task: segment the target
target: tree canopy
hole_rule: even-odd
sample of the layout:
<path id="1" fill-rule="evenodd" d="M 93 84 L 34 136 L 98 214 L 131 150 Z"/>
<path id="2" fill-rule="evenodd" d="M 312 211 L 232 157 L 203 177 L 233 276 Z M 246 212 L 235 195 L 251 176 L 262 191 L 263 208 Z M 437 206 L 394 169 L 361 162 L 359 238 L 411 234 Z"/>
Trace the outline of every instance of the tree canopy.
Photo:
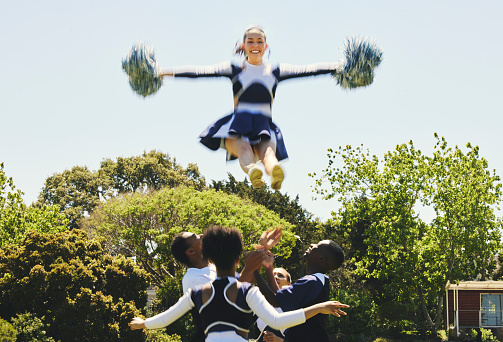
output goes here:
<path id="1" fill-rule="evenodd" d="M 242 232 L 245 248 L 250 250 L 253 244 L 257 243 L 262 231 L 282 225 L 284 233 L 281 241 L 274 251 L 279 256 L 288 257 L 295 243 L 291 225 L 276 214 L 250 201 L 215 190 L 207 190 L 199 191 L 191 187 L 184 186 L 145 193 L 132 193 L 122 195 L 108 201 L 97 208 L 93 212 L 82 224 L 83 228 L 93 236 L 105 237 L 107 250 L 113 255 L 121 254 L 135 256 L 137 261 L 151 274 L 156 285 L 162 286 L 166 277 L 174 277 L 181 266 L 174 263 L 170 248 L 173 237 L 180 232 L 185 231 L 200 233 L 206 228 L 212 225 L 221 225 L 235 227 Z"/>
<path id="2" fill-rule="evenodd" d="M 179 185 L 192 186 L 197 189 L 205 188 L 205 179 L 200 174 L 196 164 L 189 164 L 187 168 L 183 168 L 167 154 L 153 150 L 140 156 L 124 157 L 118 157 L 116 161 L 109 159 L 102 160 L 99 171 L 91 171 L 85 166 L 75 166 L 70 170 L 66 170 L 61 173 L 57 173 L 47 178 L 38 199 L 39 203 L 58 206 L 68 219 L 71 228 L 77 228 L 79 220 L 88 214 L 103 201 L 123 193 L 143 191 L 150 189 L 158 190 L 164 187 L 175 187 Z"/>
<path id="3" fill-rule="evenodd" d="M 23 240 L 29 231 L 33 230 L 41 232 L 54 233 L 63 231 L 67 229 L 67 220 L 64 215 L 60 213 L 58 207 L 41 205 L 37 207 L 29 207 L 25 205 L 22 199 L 23 194 L 18 188 L 17 190 L 11 177 L 7 177 L 3 169 L 4 165 L 0 162 L 0 249 L 9 244 L 13 244 L 18 243 Z"/>
<path id="4" fill-rule="evenodd" d="M 432 327 L 438 328 L 441 318 L 442 298 L 446 284 L 489 274 L 495 269 L 494 255 L 501 250 L 501 219 L 496 216 L 495 211 L 501 200 L 501 182 L 494 170 L 489 172 L 487 161 L 479 155 L 479 147 L 468 145 L 466 154 L 459 147 L 449 148 L 445 139 L 435 135 L 437 142 L 432 156 L 423 155 L 412 143 L 398 145 L 394 150 L 386 153 L 382 160 L 360 147 L 340 147 L 337 151 L 329 150 L 329 164 L 316 181 L 316 191 L 325 198 L 338 197 L 343 207 L 334 215 L 347 229 L 367 221 L 364 238 L 366 248 L 355 261 L 357 267 L 356 272 L 380 279 L 386 280 L 385 289 L 397 299 L 418 296 L 425 317 Z M 433 208 L 435 215 L 431 223 L 424 222 L 416 211 L 423 205 Z M 430 316 L 428 301 L 437 307 L 434 321 Z M 325 181 L 329 182 L 330 188 L 324 187 Z"/>
<path id="5" fill-rule="evenodd" d="M 128 324 L 132 317 L 139 314 L 138 308 L 143 308 L 146 303 L 147 274 L 141 270 L 130 260 L 123 257 L 112 257 L 105 254 L 99 242 L 95 240 L 89 240 L 84 232 L 78 229 L 61 233 L 51 234 L 43 234 L 33 231 L 18 245 L 10 245 L 0 250 L 0 317 L 8 321 L 19 314 L 30 313 L 42 321 L 47 328 L 47 335 L 57 340 L 68 341 L 142 341 L 142 334 L 134 334 L 128 328 Z"/>

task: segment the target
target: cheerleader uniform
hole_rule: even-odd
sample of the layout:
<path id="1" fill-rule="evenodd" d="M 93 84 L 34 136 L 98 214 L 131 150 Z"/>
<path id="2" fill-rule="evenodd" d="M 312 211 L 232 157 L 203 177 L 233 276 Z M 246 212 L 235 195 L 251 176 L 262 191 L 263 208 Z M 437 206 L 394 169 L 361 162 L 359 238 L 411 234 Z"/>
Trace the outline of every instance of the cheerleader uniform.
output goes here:
<path id="1" fill-rule="evenodd" d="M 202 304 L 202 292 L 201 287 L 189 291 L 174 305 L 164 312 L 145 320 L 145 327 L 149 329 L 156 329 L 164 327 L 172 323 L 194 307 L 200 312 L 206 337 L 206 342 L 224 341 L 229 342 L 239 342 L 248 341 L 235 331 L 239 331 L 247 333 L 254 313 L 269 325 L 277 329 L 282 329 L 304 323 L 306 319 L 302 309 L 279 314 L 267 301 L 256 286 L 242 282 L 237 294 L 236 302 L 231 302 L 226 295 L 227 290 L 237 279 L 233 277 L 221 277 L 211 283 L 213 293 L 206 303 Z"/>
<path id="2" fill-rule="evenodd" d="M 189 66 L 174 68 L 173 77 L 228 77 L 232 83 L 235 102 L 234 112 L 218 120 L 207 127 L 200 135 L 200 141 L 211 150 L 216 150 L 221 147 L 225 149 L 224 142 L 226 138 L 235 138 L 239 137 L 252 145 L 271 139 L 276 143 L 276 156 L 279 161 L 288 157 L 282 133 L 278 126 L 272 120 L 272 105 L 278 83 L 286 79 L 332 73 L 340 67 L 340 63 L 322 63 L 300 66 L 284 64 L 274 67 L 265 62 L 260 65 L 253 65 L 246 61 L 240 66 L 227 62 L 211 66 Z M 227 159 L 234 159 L 237 157 L 228 155 Z"/>

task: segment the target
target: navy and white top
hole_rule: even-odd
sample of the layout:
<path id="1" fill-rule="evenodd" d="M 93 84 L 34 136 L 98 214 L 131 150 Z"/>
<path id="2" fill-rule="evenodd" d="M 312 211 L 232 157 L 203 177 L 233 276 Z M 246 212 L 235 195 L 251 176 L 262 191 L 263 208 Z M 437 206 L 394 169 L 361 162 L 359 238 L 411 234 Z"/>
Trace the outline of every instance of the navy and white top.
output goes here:
<path id="1" fill-rule="evenodd" d="M 288 157 L 280 129 L 272 121 L 272 105 L 279 82 L 287 79 L 331 73 L 340 67 L 338 63 L 321 63 L 299 66 L 287 64 L 281 64 L 274 66 L 264 63 L 260 65 L 253 65 L 245 61 L 242 65 L 238 66 L 230 62 L 209 66 L 187 66 L 175 68 L 173 72 L 173 77 L 227 77 L 232 81 L 235 108 L 233 113 L 218 120 L 209 126 L 200 135 L 201 143 L 214 151 L 223 146 L 223 139 L 240 137 L 251 144 L 257 144 L 263 140 L 273 139 L 276 144 L 278 161 Z M 231 156 L 230 160 L 236 158 Z"/>
<path id="2" fill-rule="evenodd" d="M 267 324 L 277 329 L 282 329 L 306 322 L 304 310 L 296 310 L 285 313 L 278 313 L 266 300 L 257 287 L 241 281 L 235 303 L 229 300 L 226 294 L 227 289 L 237 280 L 233 277 L 216 278 L 211 284 L 213 293 L 206 303 L 202 304 L 202 287 L 190 290 L 181 297 L 177 303 L 164 312 L 145 320 L 145 326 L 149 329 L 156 329 L 164 327 L 172 323 L 189 311 L 194 307 L 199 310 L 203 323 L 203 327 L 207 335 L 206 342 L 219 341 L 239 342 L 247 341 L 236 332 L 237 330 L 247 332 L 250 324 L 253 312 Z"/>
<path id="3" fill-rule="evenodd" d="M 280 289 L 276 294 L 276 298 L 283 311 L 288 311 L 306 307 L 329 300 L 330 290 L 328 277 L 320 273 L 316 273 L 301 278 L 290 286 Z M 287 329 L 285 333 L 285 341 L 292 342 L 303 342 L 307 341 L 328 342 L 329 338 L 325 329 L 326 315 L 316 315 L 308 320 L 303 324 Z"/>

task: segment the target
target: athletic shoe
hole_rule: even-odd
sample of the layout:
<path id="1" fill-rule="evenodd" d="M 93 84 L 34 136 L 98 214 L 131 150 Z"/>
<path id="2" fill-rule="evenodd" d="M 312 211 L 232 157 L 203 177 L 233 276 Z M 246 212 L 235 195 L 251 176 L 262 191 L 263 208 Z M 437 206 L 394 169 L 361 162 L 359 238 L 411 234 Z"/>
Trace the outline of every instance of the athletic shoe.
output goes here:
<path id="1" fill-rule="evenodd" d="M 284 179 L 284 173 L 280 165 L 278 164 L 273 167 L 271 175 L 271 188 L 275 190 L 280 190 L 282 183 Z"/>
<path id="2" fill-rule="evenodd" d="M 249 169 L 248 175 L 251 183 L 254 188 L 258 188 L 262 187 L 265 183 L 262 178 L 263 173 L 261 169 L 255 165 Z"/>

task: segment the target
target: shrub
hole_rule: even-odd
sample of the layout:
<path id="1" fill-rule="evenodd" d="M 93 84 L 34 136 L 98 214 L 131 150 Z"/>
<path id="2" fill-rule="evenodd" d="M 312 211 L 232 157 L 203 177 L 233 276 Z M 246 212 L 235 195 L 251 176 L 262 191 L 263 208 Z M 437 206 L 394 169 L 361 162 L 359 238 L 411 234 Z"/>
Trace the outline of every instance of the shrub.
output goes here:
<path id="1" fill-rule="evenodd" d="M 51 337 L 47 336 L 46 333 L 47 328 L 41 319 L 30 313 L 26 313 L 22 314 L 17 314 L 17 318 L 12 318 L 13 325 L 17 331 L 18 334 L 16 342 L 54 342 L 55 340 Z"/>
<path id="2" fill-rule="evenodd" d="M 128 324 L 133 317 L 140 314 L 138 308 L 144 308 L 146 302 L 147 274 L 130 260 L 123 257 L 113 257 L 105 255 L 99 241 L 89 240 L 84 232 L 75 229 L 67 232 L 55 234 L 42 234 L 32 231 L 20 245 L 12 245 L 0 250 L 0 291 L 0 317 L 6 319 L 28 312 L 43 319 L 48 337 L 67 342 L 77 341 L 81 342 L 90 341 L 143 341 L 144 334 L 130 331 Z M 25 317 L 23 322 L 29 318 Z"/>
<path id="3" fill-rule="evenodd" d="M 5 342 L 14 342 L 16 341 L 17 333 L 16 329 L 14 328 L 12 324 L 3 319 L 0 319 L 0 341 Z"/>

